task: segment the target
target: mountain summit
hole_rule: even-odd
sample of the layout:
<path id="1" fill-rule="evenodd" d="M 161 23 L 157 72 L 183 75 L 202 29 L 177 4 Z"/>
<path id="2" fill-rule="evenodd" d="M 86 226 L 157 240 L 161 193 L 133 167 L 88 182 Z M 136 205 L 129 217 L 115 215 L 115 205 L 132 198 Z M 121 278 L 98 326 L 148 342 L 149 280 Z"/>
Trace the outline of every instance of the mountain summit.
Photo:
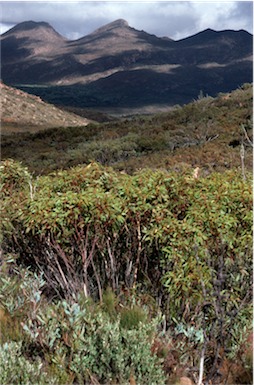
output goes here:
<path id="1" fill-rule="evenodd" d="M 127 21 L 123 19 L 118 19 L 99 28 L 94 31 L 94 33 L 101 33 L 110 31 L 116 29 L 120 28 L 124 28 L 129 27 L 129 25 Z"/>
<path id="2" fill-rule="evenodd" d="M 30 21 L 19 24 L 1 36 L 2 60 L 2 80 L 10 84 L 41 84 L 49 86 L 79 85 L 86 96 L 82 97 L 82 104 L 87 105 L 100 106 L 114 103 L 127 105 L 141 103 L 172 104 L 188 102 L 197 96 L 201 90 L 206 94 L 213 95 L 219 92 L 228 92 L 246 82 L 252 82 L 252 35 L 245 31 L 215 31 L 208 29 L 190 37 L 177 41 L 158 37 L 143 31 L 130 27 L 127 21 L 119 19 L 97 29 L 92 33 L 73 41 L 67 40 L 57 32 L 47 23 Z M 77 90 L 70 98 L 74 104 L 81 103 Z"/>
<path id="3" fill-rule="evenodd" d="M 7 33 L 30 30 L 40 28 L 40 27 L 53 29 L 53 27 L 49 24 L 45 22 L 38 22 L 30 21 L 27 21 L 20 23 L 13 27 L 12 29 L 5 33 L 5 34 Z"/>
<path id="4" fill-rule="evenodd" d="M 15 26 L 1 36 L 2 70 L 7 64 L 7 73 L 11 67 L 11 72 L 13 71 L 16 73 L 22 71 L 30 66 L 32 60 L 35 66 L 39 61 L 49 60 L 53 53 L 63 45 L 66 39 L 57 32 L 54 29 L 50 24 L 43 22 L 26 21 Z M 29 81 L 29 76 L 27 80 Z"/>
<path id="5" fill-rule="evenodd" d="M 2 35 L 2 39 L 7 39 L 12 36 L 18 39 L 26 37 L 32 40 L 38 39 L 41 40 L 45 39 L 45 43 L 46 42 L 50 39 L 61 40 L 67 40 L 57 32 L 49 23 L 43 22 L 26 21 L 21 23 L 20 23 L 13 27 L 13 28 L 6 32 Z"/>

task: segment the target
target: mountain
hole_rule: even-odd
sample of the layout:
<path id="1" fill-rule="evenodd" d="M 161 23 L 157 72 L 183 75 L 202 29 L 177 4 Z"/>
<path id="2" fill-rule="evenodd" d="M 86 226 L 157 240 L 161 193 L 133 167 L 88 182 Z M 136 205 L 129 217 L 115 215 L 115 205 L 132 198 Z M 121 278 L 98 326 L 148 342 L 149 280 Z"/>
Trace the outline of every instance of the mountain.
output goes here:
<path id="1" fill-rule="evenodd" d="M 0 82 L 1 100 L 1 134 L 9 134 L 13 132 L 17 133 L 26 132 L 28 131 L 33 132 L 44 129 L 56 127 L 86 126 L 89 122 L 89 120 L 68 112 L 59 109 L 52 105 L 43 102 L 38 96 L 30 95 L 22 91 L 6 85 Z"/>
<path id="2" fill-rule="evenodd" d="M 177 41 L 167 38 L 160 38 L 147 32 L 134 29 L 124 20 L 120 19 L 99 28 L 92 33 L 77 40 L 71 41 L 61 36 L 47 23 L 26 22 L 19 24 L 1 36 L 2 58 L 2 79 L 9 84 L 37 85 L 37 88 L 31 86 L 26 90 L 36 93 L 52 102 L 79 107 L 103 107 L 116 106 L 128 107 L 138 105 L 165 104 L 169 105 L 186 103 L 197 97 L 200 91 L 213 96 L 219 92 L 227 92 L 246 82 L 252 82 L 252 35 L 243 30 L 237 31 L 227 30 L 218 32 L 208 29 L 190 37 Z M 58 86 L 69 86 L 67 90 Z M 62 97 L 63 92 L 69 97 Z M 40 87 L 47 85 L 47 89 Z"/>

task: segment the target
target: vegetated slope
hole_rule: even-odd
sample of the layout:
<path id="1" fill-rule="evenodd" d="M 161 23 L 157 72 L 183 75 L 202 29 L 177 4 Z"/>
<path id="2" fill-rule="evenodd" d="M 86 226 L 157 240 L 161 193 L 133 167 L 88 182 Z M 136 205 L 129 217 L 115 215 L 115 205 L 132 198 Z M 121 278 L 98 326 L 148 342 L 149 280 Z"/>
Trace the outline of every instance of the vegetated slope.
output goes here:
<path id="1" fill-rule="evenodd" d="M 42 101 L 39 97 L 31 95 L 17 89 L 7 86 L 0 82 L 1 98 L 1 130 L 2 134 L 7 134 L 12 132 L 35 131 L 43 129 L 62 126 L 60 127 L 87 125 L 89 121 L 86 119 L 74 114 L 60 110 L 53 105 L 48 104 Z"/>
<path id="2" fill-rule="evenodd" d="M 252 35 L 243 30 L 237 31 L 226 30 L 218 32 L 208 29 L 188 38 L 177 41 L 166 38 L 162 38 L 131 28 L 125 20 L 117 20 L 75 41 L 69 41 L 63 38 L 48 23 L 23 22 L 1 36 L 2 54 L 2 79 L 9 84 L 29 85 L 26 90 L 41 96 L 48 101 L 69 106 L 82 107 L 121 107 L 130 108 L 154 105 L 184 103 L 189 102 L 198 95 L 201 89 L 206 94 L 214 96 L 219 92 L 228 92 L 246 82 L 252 82 Z"/>
<path id="3" fill-rule="evenodd" d="M 37 174 L 46 173 L 59 168 L 66 168 L 83 163 L 87 164 L 94 161 L 131 173 L 144 167 L 171 169 L 179 169 L 198 166 L 206 172 L 219 171 L 236 167 L 241 167 L 241 159 L 240 152 L 242 143 L 244 147 L 244 166 L 248 169 L 252 169 L 252 148 L 248 139 L 252 140 L 252 108 L 253 102 L 252 85 L 246 84 L 229 94 L 220 94 L 217 98 L 205 97 L 182 107 L 178 107 L 169 113 L 158 114 L 148 117 L 139 116 L 129 119 L 101 124 L 90 124 L 85 127 L 53 129 L 32 134 L 9 135 L 2 138 L 2 158 L 13 158 L 21 161 Z"/>
<path id="4" fill-rule="evenodd" d="M 183 384 L 183 375 L 186 384 L 197 384 L 200 373 L 204 383 L 218 384 L 251 384 L 252 374 L 252 261 L 252 173 L 246 173 L 246 181 L 237 169 L 205 176 L 194 177 L 192 170 L 177 172 L 162 170 L 142 170 L 134 175 L 120 173 L 96 163 L 74 167 L 70 170 L 60 170 L 46 176 L 33 177 L 18 161 L 6 160 L 0 166 L 2 230 L 2 264 L 0 274 L 1 335 L 0 362 L 7 369 L 0 373 L 2 384 L 12 383 L 14 373 L 21 383 L 42 384 L 48 383 L 80 385 L 113 383 L 118 384 Z M 12 340 L 20 342 L 19 349 L 13 349 Z M 203 373 L 200 363 L 204 356 Z"/>

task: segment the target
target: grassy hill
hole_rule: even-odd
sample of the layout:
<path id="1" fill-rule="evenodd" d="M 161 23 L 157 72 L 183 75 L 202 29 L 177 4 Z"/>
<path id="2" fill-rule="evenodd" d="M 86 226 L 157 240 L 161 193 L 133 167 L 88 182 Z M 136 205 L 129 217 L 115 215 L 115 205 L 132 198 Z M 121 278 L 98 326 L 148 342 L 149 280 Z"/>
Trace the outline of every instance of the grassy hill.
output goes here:
<path id="1" fill-rule="evenodd" d="M 18 89 L 8 86 L 1 82 L 0 84 L 1 96 L 1 130 L 2 134 L 16 133 L 21 132 L 36 132 L 45 129 L 62 126 L 61 127 L 86 125 L 89 121 L 86 117 L 77 115 L 74 111 L 64 111 L 51 104 L 45 103 L 40 97 L 26 93 Z"/>
<path id="2" fill-rule="evenodd" d="M 21 161 L 35 174 L 46 174 L 54 170 L 61 168 L 65 169 L 80 164 L 87 164 L 93 161 L 130 173 L 145 167 L 158 168 L 171 170 L 198 167 L 205 172 L 218 171 L 241 167 L 241 159 L 240 154 L 241 144 L 244 144 L 244 162 L 247 169 L 252 169 L 252 150 L 248 138 L 252 141 L 252 85 L 246 84 L 229 94 L 220 94 L 215 98 L 202 96 L 197 100 L 182 107 L 176 107 L 170 112 L 149 116 L 136 116 L 106 123 L 91 123 L 86 126 L 52 128 L 34 133 L 23 133 L 6 135 L 2 137 L 2 159 L 11 158 Z"/>

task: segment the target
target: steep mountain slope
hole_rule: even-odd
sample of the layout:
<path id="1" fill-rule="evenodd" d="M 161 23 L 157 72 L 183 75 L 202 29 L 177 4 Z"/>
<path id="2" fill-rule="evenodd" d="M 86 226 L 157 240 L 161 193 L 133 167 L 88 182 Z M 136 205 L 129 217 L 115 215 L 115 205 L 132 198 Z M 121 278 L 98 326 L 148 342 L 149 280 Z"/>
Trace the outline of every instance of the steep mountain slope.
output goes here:
<path id="1" fill-rule="evenodd" d="M 19 90 L 7 86 L 0 82 L 1 104 L 1 134 L 8 134 L 12 132 L 36 131 L 53 127 L 82 126 L 86 125 L 90 122 L 88 120 L 79 116 L 61 110 L 52 105 L 43 102 L 39 97 L 33 96 Z"/>
<path id="2" fill-rule="evenodd" d="M 35 92 L 47 100 L 78 107 L 90 106 L 95 107 L 121 106 L 126 107 L 136 105 L 187 103 L 197 96 L 200 90 L 213 96 L 220 91 L 227 92 L 246 82 L 252 82 L 252 35 L 245 31 L 225 31 L 217 32 L 209 29 L 188 38 L 178 41 L 158 37 L 130 27 L 126 21 L 120 19 L 98 29 L 92 33 L 75 41 L 69 41 L 60 36 L 53 28 L 46 23 L 24 22 L 1 36 L 2 54 L 2 79 L 9 84 L 30 84 L 28 92 Z M 62 103 L 62 88 L 50 88 L 54 86 L 66 86 L 73 85 L 69 90 L 70 97 Z M 41 85 L 51 87 L 47 89 L 40 87 L 35 89 L 34 85 Z"/>
<path id="3" fill-rule="evenodd" d="M 149 53 L 163 46 L 167 47 L 170 40 L 166 40 L 160 39 L 155 36 L 131 28 L 125 20 L 117 20 L 116 21 L 100 28 L 91 34 L 75 41 L 67 41 L 62 37 L 50 26 L 46 23 L 25 22 L 18 25 L 3 35 L 1 39 L 3 60 L 2 63 L 2 75 L 4 80 L 10 82 L 21 82 L 25 83 L 38 82 L 55 83 L 59 81 L 63 84 L 75 83 L 77 81 L 87 82 L 91 79 L 86 77 L 92 74 L 94 79 L 96 72 L 102 73 L 96 77 L 105 76 L 105 71 L 112 70 L 115 72 L 119 66 L 129 66 L 134 63 L 140 58 L 150 57 Z M 19 61 L 22 66 L 18 74 L 15 66 Z M 39 66 L 43 62 L 44 67 Z M 11 58 L 8 52 L 12 53 Z"/>
<path id="4" fill-rule="evenodd" d="M 50 63 L 55 60 L 58 51 L 60 53 L 66 39 L 57 33 L 48 23 L 28 21 L 17 25 L 9 31 L 2 35 L 1 39 L 2 65 L 2 80 L 12 83 L 19 82 L 20 80 L 29 82 L 33 80 L 41 79 L 42 81 L 50 76 L 47 71 L 51 68 Z"/>

